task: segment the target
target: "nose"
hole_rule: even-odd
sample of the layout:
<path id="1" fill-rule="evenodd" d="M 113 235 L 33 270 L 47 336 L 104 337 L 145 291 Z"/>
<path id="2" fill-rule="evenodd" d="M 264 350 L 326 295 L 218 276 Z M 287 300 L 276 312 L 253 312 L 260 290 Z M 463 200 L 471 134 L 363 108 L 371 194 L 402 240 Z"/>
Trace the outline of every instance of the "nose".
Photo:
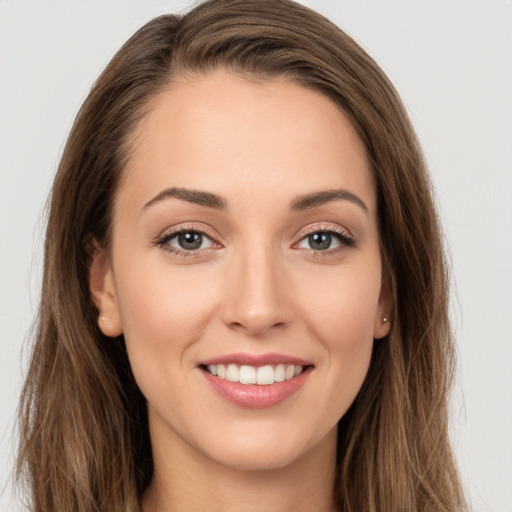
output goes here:
<path id="1" fill-rule="evenodd" d="M 288 292 L 286 273 L 275 257 L 272 256 L 271 251 L 267 249 L 240 254 L 230 262 L 226 287 L 226 294 L 222 312 L 223 322 L 231 329 L 246 333 L 252 337 L 263 337 L 274 331 L 284 329 L 291 321 L 293 314 Z"/>

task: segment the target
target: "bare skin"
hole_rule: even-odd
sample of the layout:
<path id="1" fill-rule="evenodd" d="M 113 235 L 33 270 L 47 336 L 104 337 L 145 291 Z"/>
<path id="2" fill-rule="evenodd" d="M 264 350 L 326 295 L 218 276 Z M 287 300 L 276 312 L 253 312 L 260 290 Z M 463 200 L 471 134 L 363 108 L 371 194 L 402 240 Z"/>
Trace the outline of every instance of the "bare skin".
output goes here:
<path id="1" fill-rule="evenodd" d="M 220 465 L 216 461 L 197 456 L 197 452 L 184 446 L 185 450 L 177 450 L 175 445 L 170 448 L 173 452 L 169 453 L 159 449 L 156 463 L 159 470 L 144 497 L 143 512 L 189 511 L 193 512 L 212 511 L 216 512 L 235 511 L 260 512 L 264 510 L 279 512 L 309 512 L 313 510 L 323 512 L 334 512 L 332 501 L 332 491 L 334 483 L 335 449 L 335 440 L 329 435 L 311 452 L 283 468 L 265 470 L 245 471 Z"/>
<path id="2" fill-rule="evenodd" d="M 137 128 L 133 152 L 115 200 L 112 249 L 109 255 L 97 249 L 91 271 L 91 292 L 100 311 L 99 326 L 108 337 L 123 333 L 135 379 L 147 400 L 155 473 L 143 500 L 143 512 L 204 511 L 332 511 L 337 424 L 357 395 L 369 365 L 374 340 L 387 335 L 390 326 L 383 319 L 391 309 L 389 290 L 382 278 L 376 208 L 376 191 L 364 146 L 346 116 L 324 95 L 284 80 L 252 81 L 221 71 L 174 84 L 154 100 L 150 110 Z M 210 374 L 208 359 L 229 359 L 234 353 L 252 357 L 299 358 L 307 363 L 293 393 L 277 403 L 255 407 L 248 402 L 234 402 L 218 392 L 210 382 L 226 379 Z"/>

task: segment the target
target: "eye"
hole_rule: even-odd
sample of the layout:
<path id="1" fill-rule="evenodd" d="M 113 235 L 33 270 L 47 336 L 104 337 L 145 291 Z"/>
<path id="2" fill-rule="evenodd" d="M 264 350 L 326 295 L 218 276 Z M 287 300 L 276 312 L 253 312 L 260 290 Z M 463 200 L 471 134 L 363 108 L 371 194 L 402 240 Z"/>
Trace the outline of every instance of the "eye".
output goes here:
<path id="1" fill-rule="evenodd" d="M 203 249 L 207 249 L 213 247 L 214 243 L 211 238 L 204 233 L 196 230 L 188 229 L 177 231 L 162 236 L 156 243 L 168 251 L 181 254 L 185 253 L 189 253 Z"/>
<path id="2" fill-rule="evenodd" d="M 327 232 L 317 232 L 309 235 L 303 238 L 299 245 L 301 247 L 315 250 L 322 251 L 329 249 L 338 247 L 340 243 L 333 235 Z"/>
<path id="3" fill-rule="evenodd" d="M 196 231 L 188 231 L 186 232 L 182 232 L 177 234 L 168 241 L 169 244 L 175 246 L 175 243 L 181 249 L 190 251 L 199 249 L 204 248 L 203 246 L 209 239 L 203 234 Z"/>
<path id="4" fill-rule="evenodd" d="M 354 240 L 345 234 L 343 233 L 332 230 L 320 230 L 309 234 L 301 239 L 297 246 L 300 248 L 315 251 L 325 251 L 334 252 L 343 246 L 354 246 Z"/>

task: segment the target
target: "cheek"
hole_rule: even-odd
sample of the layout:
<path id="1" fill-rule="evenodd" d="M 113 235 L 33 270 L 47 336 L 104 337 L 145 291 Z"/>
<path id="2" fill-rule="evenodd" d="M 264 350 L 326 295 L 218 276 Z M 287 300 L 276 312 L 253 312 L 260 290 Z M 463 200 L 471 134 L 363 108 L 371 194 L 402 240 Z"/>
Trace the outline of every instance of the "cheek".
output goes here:
<path id="1" fill-rule="evenodd" d="M 139 385 L 144 389 L 144 381 L 151 381 L 151 376 L 160 374 L 170 376 L 176 373 L 177 366 L 186 364 L 183 358 L 186 350 L 201 338 L 203 331 L 213 315 L 215 299 L 214 292 L 216 288 L 215 277 L 205 269 L 201 271 L 196 268 L 193 272 L 187 267 L 171 267 L 167 265 L 138 265 L 136 259 L 123 259 L 122 268 L 118 268 L 118 275 L 127 277 L 116 282 L 116 287 L 125 340 L 133 372 Z"/>
<path id="2" fill-rule="evenodd" d="M 302 315 L 306 320 L 308 329 L 320 343 L 325 356 L 321 361 L 322 366 L 326 371 L 321 373 L 325 378 L 325 389 L 331 390 L 331 395 L 326 397 L 326 403 L 330 400 L 332 404 L 337 404 L 337 413 L 340 418 L 346 411 L 357 394 L 366 376 L 372 355 L 374 320 L 378 307 L 380 288 L 380 271 L 375 273 L 344 275 L 325 283 L 320 293 L 318 286 L 309 292 L 308 301 L 303 302 Z M 319 279 L 317 285 L 322 284 Z"/>
<path id="3" fill-rule="evenodd" d="M 363 267 L 363 272 L 358 272 L 341 268 L 339 272 L 324 276 L 317 275 L 315 279 L 310 279 L 307 284 L 302 284 L 302 290 L 297 292 L 297 296 L 304 297 L 301 315 L 306 318 L 311 328 L 322 341 L 332 349 L 357 350 L 359 345 L 365 341 L 373 341 L 374 320 L 377 313 L 381 284 L 380 267 L 376 266 L 373 272 L 369 266 Z"/>

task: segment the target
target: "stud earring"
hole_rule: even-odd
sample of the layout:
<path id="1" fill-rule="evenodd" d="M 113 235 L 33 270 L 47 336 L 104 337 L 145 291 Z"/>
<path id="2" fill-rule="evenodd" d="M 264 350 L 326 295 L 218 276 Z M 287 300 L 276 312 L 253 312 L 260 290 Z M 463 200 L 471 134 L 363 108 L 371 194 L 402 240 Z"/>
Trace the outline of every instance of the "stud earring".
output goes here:
<path id="1" fill-rule="evenodd" d="M 382 320 L 385 324 L 387 322 L 390 320 L 386 317 L 383 317 Z"/>

